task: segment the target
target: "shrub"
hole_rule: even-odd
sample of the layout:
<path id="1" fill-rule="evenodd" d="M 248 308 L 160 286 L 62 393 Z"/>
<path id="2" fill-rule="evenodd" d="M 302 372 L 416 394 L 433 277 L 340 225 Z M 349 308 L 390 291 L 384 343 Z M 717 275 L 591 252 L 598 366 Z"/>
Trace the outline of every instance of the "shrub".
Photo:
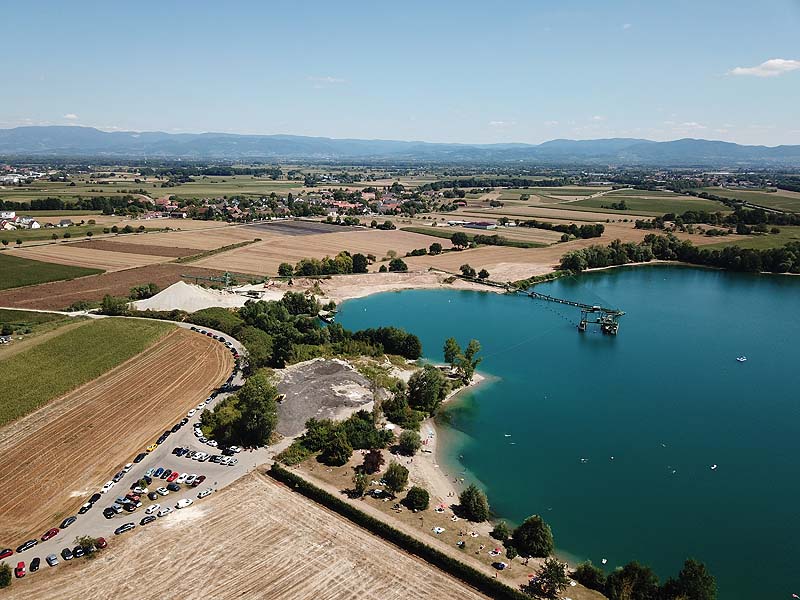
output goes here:
<path id="1" fill-rule="evenodd" d="M 407 264 L 400 258 L 393 258 L 389 263 L 388 271 L 393 272 L 407 272 L 408 268 Z"/>
<path id="2" fill-rule="evenodd" d="M 12 580 L 12 570 L 10 566 L 6 563 L 0 563 L 0 589 L 7 587 L 11 584 Z"/>
<path id="3" fill-rule="evenodd" d="M 508 526 L 504 521 L 498 522 L 490 533 L 491 537 L 500 541 L 505 542 L 510 538 L 511 532 Z"/>
<path id="4" fill-rule="evenodd" d="M 606 583 L 606 577 L 604 572 L 598 567 L 592 564 L 590 560 L 578 565 L 573 574 L 574 579 L 586 587 L 593 590 L 604 592 Z"/>
<path id="5" fill-rule="evenodd" d="M 410 509 L 419 511 L 420 510 L 424 510 L 428 508 L 430 499 L 429 494 L 426 489 L 416 486 L 412 486 L 409 490 L 404 500 L 404 504 Z"/>

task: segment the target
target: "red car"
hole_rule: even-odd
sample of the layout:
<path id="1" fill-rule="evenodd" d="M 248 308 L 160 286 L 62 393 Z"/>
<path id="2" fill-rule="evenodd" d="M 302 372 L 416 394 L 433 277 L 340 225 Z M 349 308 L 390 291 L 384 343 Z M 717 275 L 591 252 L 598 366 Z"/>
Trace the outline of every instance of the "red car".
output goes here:
<path id="1" fill-rule="evenodd" d="M 13 554 L 13 550 L 9 548 L 7 549 L 3 549 L 0 553 L 0 559 L 3 559 L 8 557 L 12 555 Z"/>
<path id="2" fill-rule="evenodd" d="M 15 575 L 17 578 L 21 578 L 25 576 L 26 572 L 25 563 L 22 561 L 20 561 L 15 569 Z"/>
<path id="3" fill-rule="evenodd" d="M 169 482 L 170 483 L 175 481 L 180 475 L 177 471 L 175 471 L 167 478 L 167 482 Z"/>
<path id="4" fill-rule="evenodd" d="M 57 528 L 52 528 L 45 532 L 41 538 L 43 542 L 48 540 L 55 536 L 59 533 L 59 529 Z"/>
<path id="5" fill-rule="evenodd" d="M 192 484 L 193 487 L 196 487 L 202 483 L 206 478 L 206 476 L 202 475 L 201 475 L 196 478 Z"/>
<path id="6" fill-rule="evenodd" d="M 103 549 L 107 547 L 107 543 L 105 539 L 106 538 L 100 537 L 96 539 L 96 545 L 98 549 Z"/>

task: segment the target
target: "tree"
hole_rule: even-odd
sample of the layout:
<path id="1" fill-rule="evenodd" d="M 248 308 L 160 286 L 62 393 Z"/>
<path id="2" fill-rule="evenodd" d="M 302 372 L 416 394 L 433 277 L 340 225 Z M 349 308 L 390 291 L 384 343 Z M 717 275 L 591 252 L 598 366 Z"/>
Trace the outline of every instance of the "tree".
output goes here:
<path id="1" fill-rule="evenodd" d="M 277 389 L 272 382 L 268 371 L 262 370 L 251 376 L 236 394 L 237 405 L 242 417 L 238 425 L 240 444 L 249 447 L 264 446 L 268 444 L 277 424 Z"/>
<path id="2" fill-rule="evenodd" d="M 480 350 L 480 344 L 477 340 L 473 339 L 469 343 L 463 355 L 457 357 L 456 362 L 457 367 L 465 384 L 471 382 L 475 369 L 482 360 L 477 354 Z"/>
<path id="3" fill-rule="evenodd" d="M 0 563 L 0 589 L 7 587 L 11 584 L 12 580 L 12 570 L 10 566 L 6 563 Z"/>
<path id="4" fill-rule="evenodd" d="M 68 231 L 64 233 L 63 236 L 64 239 L 68 239 L 71 238 L 71 233 Z"/>
<path id="5" fill-rule="evenodd" d="M 431 416 L 435 414 L 449 391 L 449 384 L 441 371 L 432 365 L 426 364 L 423 368 L 415 372 L 410 378 L 408 384 L 408 403 L 411 408 L 424 412 Z"/>
<path id="6" fill-rule="evenodd" d="M 490 275 L 490 273 L 485 269 L 481 269 L 481 270 L 478 274 L 478 278 L 481 279 L 488 279 Z"/>
<path id="7" fill-rule="evenodd" d="M 430 499 L 429 494 L 426 489 L 416 486 L 412 486 L 409 490 L 404 500 L 404 503 L 409 509 L 419 511 L 428 509 Z"/>
<path id="8" fill-rule="evenodd" d="M 16 241 L 16 245 L 19 246 L 21 246 L 23 242 L 21 241 L 23 240 L 18 238 Z"/>
<path id="9" fill-rule="evenodd" d="M 386 488 L 395 496 L 407 486 L 409 473 L 408 469 L 396 462 L 391 462 L 383 476 Z"/>
<path id="10" fill-rule="evenodd" d="M 573 578 L 587 588 L 602 592 L 606 589 L 606 577 L 604 572 L 598 567 L 592 564 L 591 561 L 587 561 L 577 566 L 574 573 Z"/>
<path id="11" fill-rule="evenodd" d="M 522 586 L 522 590 L 527 594 L 537 598 L 542 598 L 550 600 L 554 600 L 559 597 L 569 584 L 569 580 L 565 572 L 564 567 L 559 561 L 553 558 L 548 558 L 536 573 L 536 576 L 527 584 Z"/>
<path id="12" fill-rule="evenodd" d="M 346 434 L 343 430 L 339 429 L 334 434 L 331 439 L 324 447 L 320 458 L 323 463 L 332 466 L 341 466 L 347 463 L 352 455 L 353 449 L 348 439 Z"/>
<path id="13" fill-rule="evenodd" d="M 505 542 L 510 538 L 511 532 L 508 526 L 504 521 L 498 522 L 490 533 L 491 537 L 500 541 Z"/>
<path id="14" fill-rule="evenodd" d="M 356 472 L 353 477 L 353 492 L 356 497 L 363 497 L 366 492 L 369 488 L 370 484 L 370 479 L 365 473 L 361 472 Z"/>
<path id="15" fill-rule="evenodd" d="M 54 233 L 51 235 L 51 239 L 53 240 L 57 240 L 58 238 L 58 234 Z M 5 240 L 4 241 L 5 243 Z"/>
<path id="16" fill-rule="evenodd" d="M 460 266 L 460 270 L 463 276 L 469 278 L 476 278 L 476 271 L 469 264 L 465 264 Z"/>
<path id="17" fill-rule="evenodd" d="M 88 231 L 86 234 L 86 236 L 90 239 L 92 238 L 93 234 L 93 232 L 92 231 Z"/>
<path id="18" fill-rule="evenodd" d="M 353 273 L 368 273 L 368 260 L 366 256 L 360 253 L 355 253 L 352 257 L 353 268 L 352 266 Z"/>
<path id="19" fill-rule="evenodd" d="M 378 472 L 384 463 L 384 459 L 383 454 L 380 449 L 371 449 L 364 457 L 362 467 L 363 471 L 368 474 L 373 474 Z"/>
<path id="20" fill-rule="evenodd" d="M 379 269 L 379 273 L 380 272 L 384 273 L 388 271 L 386 265 L 381 265 Z"/>
<path id="21" fill-rule="evenodd" d="M 445 341 L 443 353 L 444 352 L 444 360 L 453 367 L 455 367 L 457 357 L 462 354 L 461 348 L 457 341 L 452 336 Z"/>
<path id="22" fill-rule="evenodd" d="M 459 507 L 464 517 L 473 522 L 485 522 L 489 517 L 489 505 L 485 494 L 474 484 L 470 484 L 466 489 L 462 491 L 459 497 Z"/>
<path id="23" fill-rule="evenodd" d="M 289 263 L 284 262 L 279 265 L 278 270 L 278 275 L 284 277 L 289 277 L 293 276 L 294 272 L 293 266 Z"/>
<path id="24" fill-rule="evenodd" d="M 106 315 L 119 316 L 126 313 L 129 301 L 125 298 L 119 298 L 106 294 L 101 301 L 101 312 Z"/>
<path id="25" fill-rule="evenodd" d="M 389 263 L 388 271 L 393 272 L 407 272 L 408 268 L 407 264 L 400 258 L 393 258 Z"/>
<path id="26" fill-rule="evenodd" d="M 519 526 L 514 531 L 512 537 L 513 544 L 522 556 L 545 557 L 552 553 L 554 545 L 552 533 L 551 529 L 540 516 L 535 515 L 528 518 Z"/>
<path id="27" fill-rule="evenodd" d="M 610 600 L 655 600 L 659 593 L 659 584 L 657 575 L 649 568 L 634 561 L 608 575 L 605 592 Z"/>
<path id="28" fill-rule="evenodd" d="M 451 242 L 454 247 L 459 250 L 465 248 L 469 247 L 469 239 L 466 233 L 462 232 L 455 232 L 451 237 Z"/>
<path id="29" fill-rule="evenodd" d="M 716 600 L 717 594 L 716 580 L 708 571 L 705 565 L 701 562 L 690 558 L 685 561 L 684 566 L 678 575 L 677 579 L 669 579 L 662 588 L 662 596 L 664 600 Z"/>
<path id="30" fill-rule="evenodd" d="M 413 456 L 420 448 L 422 444 L 419 433 L 409 430 L 404 430 L 400 436 L 398 442 L 398 447 L 401 454 L 408 456 Z"/>
<path id="31" fill-rule="evenodd" d="M 429 246 L 429 254 L 433 255 L 437 255 L 441 254 L 443 249 L 441 244 L 437 242 L 435 242 Z"/>

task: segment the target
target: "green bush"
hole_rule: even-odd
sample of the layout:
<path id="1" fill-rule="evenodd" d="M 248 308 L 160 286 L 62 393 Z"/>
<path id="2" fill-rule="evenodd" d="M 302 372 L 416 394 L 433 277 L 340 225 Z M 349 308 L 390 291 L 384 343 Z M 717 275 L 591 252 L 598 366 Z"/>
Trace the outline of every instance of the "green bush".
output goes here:
<path id="1" fill-rule="evenodd" d="M 426 489 L 416 486 L 412 486 L 409 490 L 404 500 L 404 504 L 410 509 L 419 511 L 420 510 L 424 510 L 428 508 L 430 499 L 429 494 Z"/>

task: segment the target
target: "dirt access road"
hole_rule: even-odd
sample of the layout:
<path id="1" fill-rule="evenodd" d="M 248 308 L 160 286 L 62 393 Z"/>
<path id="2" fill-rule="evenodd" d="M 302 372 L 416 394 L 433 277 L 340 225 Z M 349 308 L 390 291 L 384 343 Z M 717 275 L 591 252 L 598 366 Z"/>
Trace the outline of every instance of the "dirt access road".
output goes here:
<path id="1" fill-rule="evenodd" d="M 226 379 L 233 367 L 233 357 L 221 343 L 177 327 L 173 332 L 139 355 L 0 431 L 0 505 L 0 546 L 15 547 L 27 539 L 38 537 L 49 527 L 57 526 L 64 517 L 75 514 L 77 508 L 124 464 L 128 462 L 206 396 L 210 390 Z"/>
<path id="2" fill-rule="evenodd" d="M 77 561 L 51 569 L 43 564 L 40 571 L 15 582 L 4 593 L 9 598 L 61 599 L 65 598 L 100 599 L 141 594 L 143 581 L 150 581 L 148 595 L 156 597 L 227 600 L 246 598 L 293 600 L 353 600 L 404 600 L 422 598 L 441 600 L 480 600 L 485 596 L 319 506 L 261 474 L 253 473 L 194 505 L 111 540 L 109 546 L 94 561 Z"/>

